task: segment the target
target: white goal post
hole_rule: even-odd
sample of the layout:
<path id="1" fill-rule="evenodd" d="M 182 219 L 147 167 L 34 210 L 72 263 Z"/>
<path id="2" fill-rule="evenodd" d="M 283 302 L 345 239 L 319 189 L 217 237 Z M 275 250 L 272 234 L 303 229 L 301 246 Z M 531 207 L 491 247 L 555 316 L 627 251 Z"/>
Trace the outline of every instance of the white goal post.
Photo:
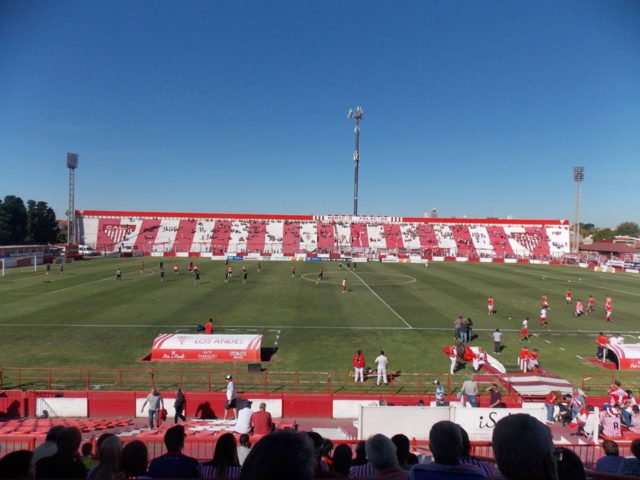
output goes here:
<path id="1" fill-rule="evenodd" d="M 31 256 L 27 256 L 4 258 L 0 258 L 1 270 L 0 276 L 5 277 L 7 273 L 5 271 L 9 268 L 13 268 L 23 266 L 33 266 L 33 271 L 37 272 L 38 261 L 38 257 L 35 255 Z M 28 258 L 29 263 L 25 264 L 25 262 Z"/>

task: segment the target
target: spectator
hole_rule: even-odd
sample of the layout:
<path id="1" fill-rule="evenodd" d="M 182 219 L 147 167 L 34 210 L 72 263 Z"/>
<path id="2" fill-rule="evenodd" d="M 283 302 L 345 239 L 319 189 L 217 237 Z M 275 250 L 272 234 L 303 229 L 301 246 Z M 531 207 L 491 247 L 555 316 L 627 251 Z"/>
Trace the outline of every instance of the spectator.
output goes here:
<path id="1" fill-rule="evenodd" d="M 464 479 L 471 480 L 487 478 L 483 471 L 478 467 L 471 465 L 461 465 L 460 460 L 463 455 L 462 438 L 460 427 L 451 421 L 440 421 L 433 425 L 429 434 L 430 449 L 433 456 L 434 462 L 427 464 L 423 464 L 415 465 L 410 473 L 410 479 L 421 480 L 435 480 L 451 478 Z"/>
<path id="2" fill-rule="evenodd" d="M 478 388 L 477 383 L 473 380 L 471 375 L 468 375 L 466 379 L 463 383 L 460 390 L 463 406 L 466 406 L 467 402 L 474 408 L 479 406 L 478 405 L 477 397 L 478 393 Z"/>
<path id="3" fill-rule="evenodd" d="M 355 453 L 355 457 L 352 461 L 352 466 L 359 466 L 367 464 L 366 451 L 366 441 L 361 440 L 356 444 Z"/>
<path id="4" fill-rule="evenodd" d="M 36 464 L 36 478 L 51 479 L 82 479 L 86 478 L 87 471 L 78 453 L 82 438 L 81 433 L 76 427 L 69 427 L 62 430 L 59 434 L 56 441 L 57 451 L 54 455 L 40 459 Z"/>
<path id="5" fill-rule="evenodd" d="M 230 433 L 226 433 L 219 437 L 216 443 L 213 459 L 209 462 L 203 463 L 200 468 L 200 478 L 204 480 L 218 480 L 237 479 L 240 475 L 240 463 L 238 458 L 236 442 L 234 435 Z"/>
<path id="6" fill-rule="evenodd" d="M 121 478 L 123 476 L 120 470 L 122 446 L 121 440 L 115 436 L 111 436 L 103 441 L 98 448 L 97 455 L 99 462 L 97 466 L 89 473 L 88 480 L 112 480 Z"/>
<path id="7" fill-rule="evenodd" d="M 239 438 L 239 445 L 237 448 L 238 457 L 240 465 L 243 465 L 245 460 L 249 453 L 251 448 L 250 439 L 248 434 L 241 434 Z"/>
<path id="8" fill-rule="evenodd" d="M 178 388 L 176 394 L 174 405 L 175 414 L 174 417 L 174 424 L 178 424 L 178 419 L 183 419 L 181 420 L 186 421 L 186 417 L 184 414 L 186 407 L 186 398 L 181 388 Z"/>
<path id="9" fill-rule="evenodd" d="M 93 456 L 93 445 L 89 442 L 85 442 L 81 447 L 81 458 L 84 464 L 88 471 L 95 467 L 97 463 Z"/>
<path id="10" fill-rule="evenodd" d="M 557 460 L 558 480 L 586 480 L 586 473 L 582 462 L 575 452 L 565 447 L 560 447 L 556 449 L 555 454 Z"/>
<path id="11" fill-rule="evenodd" d="M 237 403 L 238 407 L 238 411 L 236 419 L 236 424 L 234 428 L 234 431 L 240 434 L 246 434 L 250 433 L 251 429 L 251 421 L 253 412 L 251 411 L 252 402 L 247 400 L 239 400 Z"/>
<path id="12" fill-rule="evenodd" d="M 310 438 L 306 435 L 291 431 L 281 431 L 264 437 L 252 448 L 242 468 L 240 478 L 242 480 L 312 480 L 314 476 L 315 465 L 313 447 Z"/>
<path id="13" fill-rule="evenodd" d="M 624 459 L 624 457 L 619 456 L 619 448 L 617 443 L 612 440 L 604 440 L 602 443 L 602 447 L 606 455 L 597 461 L 595 470 L 599 472 L 617 473 Z"/>
<path id="14" fill-rule="evenodd" d="M 640 478 L 640 439 L 636 439 L 632 441 L 630 449 L 634 457 L 624 459 L 618 472 L 620 475 L 639 476 Z"/>
<path id="15" fill-rule="evenodd" d="M 396 434 L 391 439 L 396 448 L 396 454 L 400 468 L 407 471 L 411 470 L 412 466 L 420 462 L 419 461 L 418 457 L 414 454 L 410 452 L 410 440 L 405 434 Z"/>
<path id="16" fill-rule="evenodd" d="M 29 480 L 35 477 L 34 469 L 31 461 L 33 454 L 31 451 L 25 450 L 19 450 L 6 454 L 0 461 L 0 478 L 4 479 L 23 480 Z"/>
<path id="17" fill-rule="evenodd" d="M 352 460 L 352 450 L 348 445 L 344 444 L 339 444 L 335 449 L 333 453 L 333 471 L 339 479 L 348 479 Z"/>
<path id="18" fill-rule="evenodd" d="M 314 458 L 316 467 L 315 478 L 331 478 L 335 477 L 330 473 L 330 468 L 328 464 L 322 460 L 322 456 L 323 450 L 324 440 L 322 436 L 316 432 L 312 431 L 304 432 L 310 439 L 312 443 L 314 454 Z"/>
<path id="19" fill-rule="evenodd" d="M 367 457 L 377 473 L 371 478 L 378 480 L 406 480 L 408 477 L 408 472 L 400 468 L 396 454 L 396 447 L 389 438 L 382 434 L 377 434 L 370 437 L 366 443 L 366 447 Z"/>
<path id="20" fill-rule="evenodd" d="M 138 440 L 134 440 L 124 446 L 121 455 L 121 467 L 126 479 L 133 477 L 139 477 L 147 475 L 148 457 L 148 451 L 144 442 Z"/>
<path id="21" fill-rule="evenodd" d="M 45 439 L 45 442 L 40 445 L 34 449 L 31 461 L 33 466 L 41 459 L 47 457 L 54 455 L 57 451 L 57 439 L 62 430 L 64 430 L 65 427 L 61 425 L 50 427 Z"/>
<path id="22" fill-rule="evenodd" d="M 558 480 L 555 461 L 555 450 L 550 431 L 544 424 L 528 414 L 513 414 L 498 421 L 492 435 L 492 441 L 495 458 L 500 472 L 506 480 Z"/>
<path id="23" fill-rule="evenodd" d="M 490 397 L 490 403 L 489 408 L 505 408 L 506 406 L 504 402 L 502 402 L 502 397 L 497 384 L 494 383 L 489 389 Z"/>
<path id="24" fill-rule="evenodd" d="M 167 453 L 151 461 L 148 471 L 149 476 L 156 478 L 199 478 L 198 460 L 182 454 L 182 450 L 184 446 L 185 431 L 183 425 L 175 425 L 167 430 L 164 436 L 164 442 L 167 449 Z"/>
<path id="25" fill-rule="evenodd" d="M 465 429 L 459 426 L 462 442 L 462 455 L 460 459 L 460 465 L 472 465 L 481 469 L 487 477 L 496 477 L 500 474 L 494 466 L 487 462 L 479 459 L 471 455 L 472 450 L 469 436 Z"/>

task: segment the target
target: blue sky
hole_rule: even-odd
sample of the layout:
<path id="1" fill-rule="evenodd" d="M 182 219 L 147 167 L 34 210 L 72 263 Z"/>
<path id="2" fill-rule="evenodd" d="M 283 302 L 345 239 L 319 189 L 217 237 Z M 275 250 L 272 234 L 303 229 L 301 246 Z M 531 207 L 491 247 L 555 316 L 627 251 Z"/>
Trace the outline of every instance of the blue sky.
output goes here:
<path id="1" fill-rule="evenodd" d="M 625 220 L 640 222 L 640 2 L 634 1 L 323 1 L 3 1 L 0 5 L 0 195 L 13 194 L 48 201 L 62 217 L 66 209 L 67 177 L 65 158 L 68 150 L 80 153 L 76 208 L 256 213 L 352 213 L 353 127 L 345 112 L 360 104 L 366 109 L 361 131 L 360 214 L 417 216 L 435 206 L 442 216 L 552 218 L 573 218 L 572 166 L 585 165 L 582 220 L 610 226 Z"/>

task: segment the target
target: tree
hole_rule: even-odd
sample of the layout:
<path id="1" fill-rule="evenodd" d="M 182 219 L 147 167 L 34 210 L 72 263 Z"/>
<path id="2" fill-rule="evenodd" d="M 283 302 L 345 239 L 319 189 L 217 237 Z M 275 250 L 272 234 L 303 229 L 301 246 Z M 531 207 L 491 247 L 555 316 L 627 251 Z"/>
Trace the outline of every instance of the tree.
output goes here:
<path id="1" fill-rule="evenodd" d="M 19 197 L 12 195 L 8 195 L 0 205 L 0 244 L 4 245 L 19 244 L 23 243 L 26 237 L 27 221 L 27 212 L 23 200 Z"/>
<path id="2" fill-rule="evenodd" d="M 595 241 L 608 240 L 612 240 L 615 236 L 615 231 L 609 228 L 601 228 L 596 231 L 593 235 L 593 240 Z"/>
<path id="3" fill-rule="evenodd" d="M 640 228 L 638 224 L 634 222 L 628 222 L 624 222 L 618 225 L 615 231 L 616 235 L 636 237 L 640 237 Z"/>
<path id="4" fill-rule="evenodd" d="M 27 203 L 27 232 L 26 241 L 30 243 L 43 244 L 55 243 L 58 235 L 58 223 L 54 212 L 52 208 L 48 206 L 47 202 L 30 200 Z"/>

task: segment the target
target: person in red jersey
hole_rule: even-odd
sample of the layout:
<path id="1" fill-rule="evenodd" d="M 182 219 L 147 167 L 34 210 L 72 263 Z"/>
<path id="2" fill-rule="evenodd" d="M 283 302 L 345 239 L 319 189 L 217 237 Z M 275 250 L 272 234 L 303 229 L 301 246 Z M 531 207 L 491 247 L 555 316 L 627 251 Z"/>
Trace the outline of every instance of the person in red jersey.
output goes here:
<path id="1" fill-rule="evenodd" d="M 489 296 L 487 300 L 487 305 L 488 315 L 493 315 L 494 313 L 494 300 L 492 296 Z"/>
<path id="2" fill-rule="evenodd" d="M 359 377 L 361 383 L 364 381 L 364 376 L 365 358 L 361 351 L 362 350 L 358 350 L 353 359 L 353 364 L 355 372 L 354 380 L 357 382 Z"/>
<path id="3" fill-rule="evenodd" d="M 210 318 L 205 325 L 205 333 L 211 335 L 209 334 L 213 334 L 213 322 L 211 318 Z"/>
<path id="4" fill-rule="evenodd" d="M 571 290 L 567 290 L 565 294 L 565 303 L 568 305 L 572 303 L 572 294 Z"/>
<path id="5" fill-rule="evenodd" d="M 576 302 L 575 307 L 575 311 L 574 316 L 576 317 L 580 317 L 584 315 L 585 314 L 584 305 L 583 303 L 579 298 Z"/>
<path id="6" fill-rule="evenodd" d="M 274 426 L 271 414 L 266 411 L 266 405 L 263 401 L 259 406 L 259 410 L 253 413 L 251 417 L 251 424 L 253 431 L 253 435 L 265 435 L 270 433 L 274 430 Z"/>
<path id="7" fill-rule="evenodd" d="M 527 340 L 527 342 L 530 342 L 530 336 L 528 330 L 528 317 L 523 320 L 522 324 L 521 333 L 521 337 L 520 342 Z"/>
<path id="8" fill-rule="evenodd" d="M 176 265 L 173 265 L 173 271 L 177 276 L 179 273 L 179 271 L 177 263 Z"/>
<path id="9" fill-rule="evenodd" d="M 297 266 L 293 265 L 291 267 L 291 277 L 294 278 L 296 274 L 296 267 Z"/>
<path id="10" fill-rule="evenodd" d="M 587 308 L 587 312 L 593 312 L 595 309 L 595 299 L 593 295 L 589 295 L 588 299 Z"/>
<path id="11" fill-rule="evenodd" d="M 608 322 L 612 322 L 612 313 L 613 309 L 612 304 L 607 304 L 609 305 L 605 305 L 605 321 Z"/>
<path id="12" fill-rule="evenodd" d="M 605 299 L 605 306 L 607 305 L 611 305 L 612 307 L 612 299 L 608 294 Z"/>
<path id="13" fill-rule="evenodd" d="M 621 382 L 618 380 L 616 380 L 612 383 L 611 388 L 608 392 L 608 395 L 610 395 L 610 405 L 617 405 L 621 406 L 625 404 L 623 403 L 630 398 L 628 394 L 621 386 Z"/>
<path id="14" fill-rule="evenodd" d="M 548 301 L 548 296 L 546 293 L 542 295 L 541 300 L 541 307 L 545 308 L 543 307 L 549 308 Z"/>
<path id="15" fill-rule="evenodd" d="M 608 337 L 603 334 L 603 332 L 599 332 L 599 334 L 596 338 L 597 345 L 597 351 L 596 358 L 604 362 L 606 361 L 607 348 L 608 342 Z"/>
<path id="16" fill-rule="evenodd" d="M 527 347 L 522 347 L 518 358 L 518 364 L 521 370 L 526 373 L 528 371 L 529 355 L 529 351 Z"/>

